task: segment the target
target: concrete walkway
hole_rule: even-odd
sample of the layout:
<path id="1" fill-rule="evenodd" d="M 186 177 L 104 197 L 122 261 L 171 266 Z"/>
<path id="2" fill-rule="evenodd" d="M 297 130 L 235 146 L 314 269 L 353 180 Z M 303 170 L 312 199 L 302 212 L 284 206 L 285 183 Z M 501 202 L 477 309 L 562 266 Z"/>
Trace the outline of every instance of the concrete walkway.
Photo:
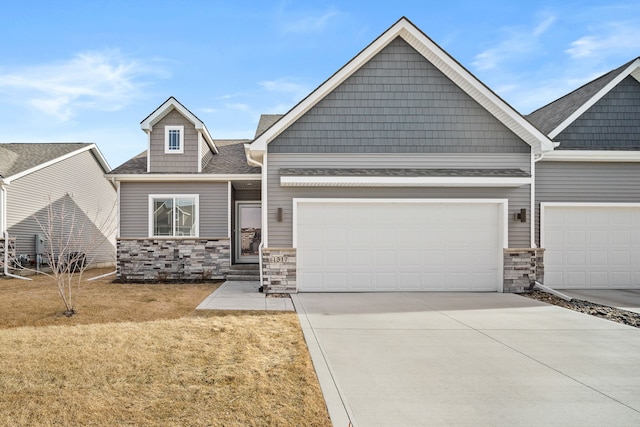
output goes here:
<path id="1" fill-rule="evenodd" d="M 623 426 L 640 425 L 640 329 L 634 328 L 511 294 L 483 293 L 365 293 L 361 294 L 300 294 L 292 295 L 334 426 L 356 426 Z"/>
<path id="2" fill-rule="evenodd" d="M 294 311 L 291 299 L 287 297 L 280 298 L 272 296 L 268 297 L 258 291 L 260 283 L 256 281 L 226 281 L 199 305 L 195 310 L 245 310 L 268 311 Z"/>
<path id="3" fill-rule="evenodd" d="M 640 290 L 634 289 L 621 289 L 619 290 L 561 290 L 561 292 L 570 297 L 591 302 L 594 303 L 622 309 L 633 312 L 640 313 Z"/>

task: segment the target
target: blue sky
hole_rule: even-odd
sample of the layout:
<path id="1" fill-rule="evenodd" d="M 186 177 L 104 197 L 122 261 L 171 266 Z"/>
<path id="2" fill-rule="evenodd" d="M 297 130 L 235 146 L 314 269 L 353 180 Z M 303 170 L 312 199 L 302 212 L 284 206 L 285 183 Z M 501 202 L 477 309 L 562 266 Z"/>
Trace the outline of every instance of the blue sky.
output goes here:
<path id="1" fill-rule="evenodd" d="M 0 10 L 0 35 L 3 57 L 0 63 L 0 106 L 3 128 L 0 142 L 96 142 L 113 168 L 146 149 L 146 137 L 138 124 L 171 95 L 175 97 L 205 122 L 214 138 L 252 138 L 260 113 L 284 113 L 404 15 L 522 114 L 526 114 L 602 74 L 640 55 L 640 2 L 627 0 L 587 1 L 379 1 L 261 1 L 70 0 L 57 2 L 49 1 L 8 2 Z"/>

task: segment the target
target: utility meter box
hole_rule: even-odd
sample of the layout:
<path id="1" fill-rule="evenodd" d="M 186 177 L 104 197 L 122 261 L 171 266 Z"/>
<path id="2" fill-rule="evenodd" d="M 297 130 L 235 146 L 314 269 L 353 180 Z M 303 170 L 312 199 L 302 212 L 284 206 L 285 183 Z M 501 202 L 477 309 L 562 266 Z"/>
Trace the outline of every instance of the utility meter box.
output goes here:
<path id="1" fill-rule="evenodd" d="M 36 255 L 40 255 L 44 253 L 46 249 L 45 247 L 45 243 L 44 236 L 40 235 L 41 234 L 36 234 L 35 237 L 35 249 Z"/>

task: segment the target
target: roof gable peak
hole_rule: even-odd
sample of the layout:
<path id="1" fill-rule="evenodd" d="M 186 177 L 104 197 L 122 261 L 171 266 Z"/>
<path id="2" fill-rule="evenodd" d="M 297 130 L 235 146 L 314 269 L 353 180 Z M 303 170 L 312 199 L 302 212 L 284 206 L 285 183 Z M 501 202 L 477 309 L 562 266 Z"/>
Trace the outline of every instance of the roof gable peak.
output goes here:
<path id="1" fill-rule="evenodd" d="M 154 125 L 158 123 L 163 118 L 172 111 L 176 110 L 194 125 L 195 129 L 201 133 L 214 152 L 217 154 L 218 150 L 208 130 L 203 122 L 194 114 L 174 97 L 170 96 L 166 101 L 157 108 L 141 122 L 141 129 L 147 133 L 151 132 Z"/>
<path id="2" fill-rule="evenodd" d="M 256 138 L 251 145 L 251 151 L 258 160 L 266 150 L 266 145 L 274 139 L 347 79 L 371 59 L 398 37 L 400 37 L 490 113 L 532 147 L 532 151 L 537 154 L 554 149 L 551 141 L 514 109 L 480 81 L 418 28 L 408 19 L 403 16 L 395 23 L 317 88 L 290 110 L 276 123 Z"/>

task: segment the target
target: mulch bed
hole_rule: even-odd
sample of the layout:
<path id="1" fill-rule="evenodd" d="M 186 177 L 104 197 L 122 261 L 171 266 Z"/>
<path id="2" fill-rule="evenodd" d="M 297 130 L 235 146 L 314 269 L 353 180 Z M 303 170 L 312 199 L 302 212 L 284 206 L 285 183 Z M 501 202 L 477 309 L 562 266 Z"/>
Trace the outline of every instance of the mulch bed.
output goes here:
<path id="1" fill-rule="evenodd" d="M 566 301 L 554 295 L 541 291 L 537 290 L 521 294 L 522 296 L 573 310 L 609 320 L 631 326 L 640 328 L 640 313 L 637 313 L 603 305 L 597 304 L 582 300 L 574 299 L 570 301 Z"/>

